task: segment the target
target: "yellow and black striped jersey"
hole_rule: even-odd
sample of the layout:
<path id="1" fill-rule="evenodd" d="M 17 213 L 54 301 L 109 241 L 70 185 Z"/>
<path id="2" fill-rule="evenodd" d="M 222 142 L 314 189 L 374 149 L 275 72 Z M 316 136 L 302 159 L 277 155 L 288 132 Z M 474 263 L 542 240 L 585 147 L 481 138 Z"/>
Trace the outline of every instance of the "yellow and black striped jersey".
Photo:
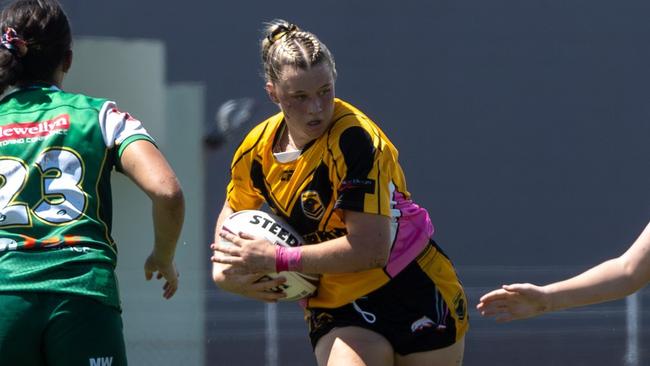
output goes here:
<path id="1" fill-rule="evenodd" d="M 341 209 L 384 215 L 392 218 L 393 240 L 388 264 L 384 268 L 352 273 L 322 274 L 317 295 L 309 299 L 309 307 L 338 307 L 370 292 L 385 284 L 417 256 L 427 244 L 433 230 L 428 213 L 410 200 L 402 170 L 398 162 L 398 151 L 376 124 L 354 106 L 336 98 L 332 125 L 323 135 L 307 144 L 297 159 L 283 163 L 277 160 L 273 152 L 273 146 L 281 135 L 285 123 L 283 113 L 278 113 L 253 128 L 244 139 L 234 156 L 231 167 L 231 180 L 227 189 L 227 200 L 232 210 L 258 209 L 264 202 L 278 215 L 284 218 L 303 238 L 306 244 L 317 243 L 345 235 L 346 228 Z"/>

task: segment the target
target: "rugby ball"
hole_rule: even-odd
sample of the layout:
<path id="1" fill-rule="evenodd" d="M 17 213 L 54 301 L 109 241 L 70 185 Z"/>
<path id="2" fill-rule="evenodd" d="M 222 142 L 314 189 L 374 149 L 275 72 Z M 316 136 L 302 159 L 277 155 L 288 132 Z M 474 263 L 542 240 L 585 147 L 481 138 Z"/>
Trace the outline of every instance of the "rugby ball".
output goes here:
<path id="1" fill-rule="evenodd" d="M 234 234 L 242 232 L 258 237 L 263 237 L 276 245 L 281 245 L 287 247 L 294 247 L 302 245 L 303 242 L 301 236 L 279 217 L 259 210 L 242 210 L 232 214 L 224 220 L 221 228 Z M 284 292 L 287 296 L 280 301 L 293 301 L 301 299 L 313 294 L 316 291 L 319 278 L 317 275 L 304 274 L 299 272 L 287 271 L 283 271 L 278 274 L 274 272 L 261 277 L 258 281 L 267 278 L 276 278 L 280 276 L 286 277 L 286 282 L 271 291 L 278 292 Z M 230 243 L 222 238 L 221 243 Z"/>

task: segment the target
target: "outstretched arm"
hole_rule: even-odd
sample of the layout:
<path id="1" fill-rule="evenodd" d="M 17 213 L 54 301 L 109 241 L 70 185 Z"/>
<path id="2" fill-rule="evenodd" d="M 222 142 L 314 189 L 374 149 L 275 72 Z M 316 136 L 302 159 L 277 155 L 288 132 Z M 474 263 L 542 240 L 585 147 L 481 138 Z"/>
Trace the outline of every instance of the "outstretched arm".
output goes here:
<path id="1" fill-rule="evenodd" d="M 144 266 L 146 280 L 150 280 L 156 271 L 158 280 L 163 277 L 166 281 L 163 296 L 167 299 L 171 298 L 177 290 L 178 284 L 178 275 L 174 262 L 174 256 L 184 219 L 184 200 L 181 188 L 175 174 L 159 150 L 151 142 L 141 140 L 128 144 L 121 157 L 122 171 L 132 180 L 148 195 L 152 202 L 152 212 L 154 228 L 154 247 Z"/>
<path id="2" fill-rule="evenodd" d="M 495 317 L 497 321 L 503 322 L 531 317 L 547 312 L 608 301 L 624 297 L 638 290 L 650 281 L 650 222 L 641 234 L 628 250 L 619 257 L 604 262 L 572 278 L 544 286 L 538 286 L 531 284 L 519 284 L 505 285 L 501 288 L 488 293 L 481 297 L 477 308 L 482 315 Z"/>

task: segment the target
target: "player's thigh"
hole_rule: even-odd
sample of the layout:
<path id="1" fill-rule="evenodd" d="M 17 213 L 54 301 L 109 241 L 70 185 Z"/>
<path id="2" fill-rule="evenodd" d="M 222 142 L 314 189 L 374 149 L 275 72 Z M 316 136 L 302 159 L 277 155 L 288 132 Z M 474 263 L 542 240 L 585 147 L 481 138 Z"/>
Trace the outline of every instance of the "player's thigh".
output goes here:
<path id="1" fill-rule="evenodd" d="M 316 357 L 319 366 L 392 366 L 394 361 L 394 352 L 392 347 L 388 341 L 381 335 L 370 330 L 354 326 L 347 326 L 345 327 L 335 328 L 319 339 L 314 350 Z"/>
<path id="2" fill-rule="evenodd" d="M 461 366 L 462 364 L 464 352 L 464 338 L 463 338 L 450 346 L 436 350 L 412 353 L 404 356 L 396 355 L 395 360 L 395 366 Z"/>
<path id="3" fill-rule="evenodd" d="M 45 364 L 41 350 L 41 334 L 45 326 L 44 320 L 48 315 L 41 313 L 41 300 L 38 293 L 0 293 L 0 365 L 39 366 Z"/>
<path id="4" fill-rule="evenodd" d="M 45 336 L 45 352 L 48 366 L 74 366 L 78 365 L 103 366 L 127 366 L 121 314 L 117 309 L 94 300 L 79 296 L 62 296 L 61 300 L 52 315 Z"/>

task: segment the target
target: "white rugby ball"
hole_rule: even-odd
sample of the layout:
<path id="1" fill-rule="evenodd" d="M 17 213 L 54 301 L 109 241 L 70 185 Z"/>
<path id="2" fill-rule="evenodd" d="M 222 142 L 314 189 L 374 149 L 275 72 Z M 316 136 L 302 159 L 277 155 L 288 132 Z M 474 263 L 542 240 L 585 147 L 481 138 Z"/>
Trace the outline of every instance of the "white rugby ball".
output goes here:
<path id="1" fill-rule="evenodd" d="M 232 214 L 222 223 L 222 229 L 230 232 L 234 234 L 245 233 L 258 237 L 263 237 L 276 245 L 281 245 L 287 247 L 294 247 L 302 245 L 303 242 L 301 236 L 297 233 L 282 219 L 274 215 L 258 210 L 242 210 Z M 280 301 L 292 301 L 301 299 L 310 295 L 316 291 L 319 278 L 315 275 L 304 274 L 299 272 L 287 271 L 283 271 L 278 274 L 274 272 L 261 277 L 259 280 L 266 278 L 276 278 L 281 275 L 286 278 L 286 282 L 271 291 L 278 292 L 284 292 L 287 296 Z M 230 243 L 222 239 L 222 243 Z"/>

